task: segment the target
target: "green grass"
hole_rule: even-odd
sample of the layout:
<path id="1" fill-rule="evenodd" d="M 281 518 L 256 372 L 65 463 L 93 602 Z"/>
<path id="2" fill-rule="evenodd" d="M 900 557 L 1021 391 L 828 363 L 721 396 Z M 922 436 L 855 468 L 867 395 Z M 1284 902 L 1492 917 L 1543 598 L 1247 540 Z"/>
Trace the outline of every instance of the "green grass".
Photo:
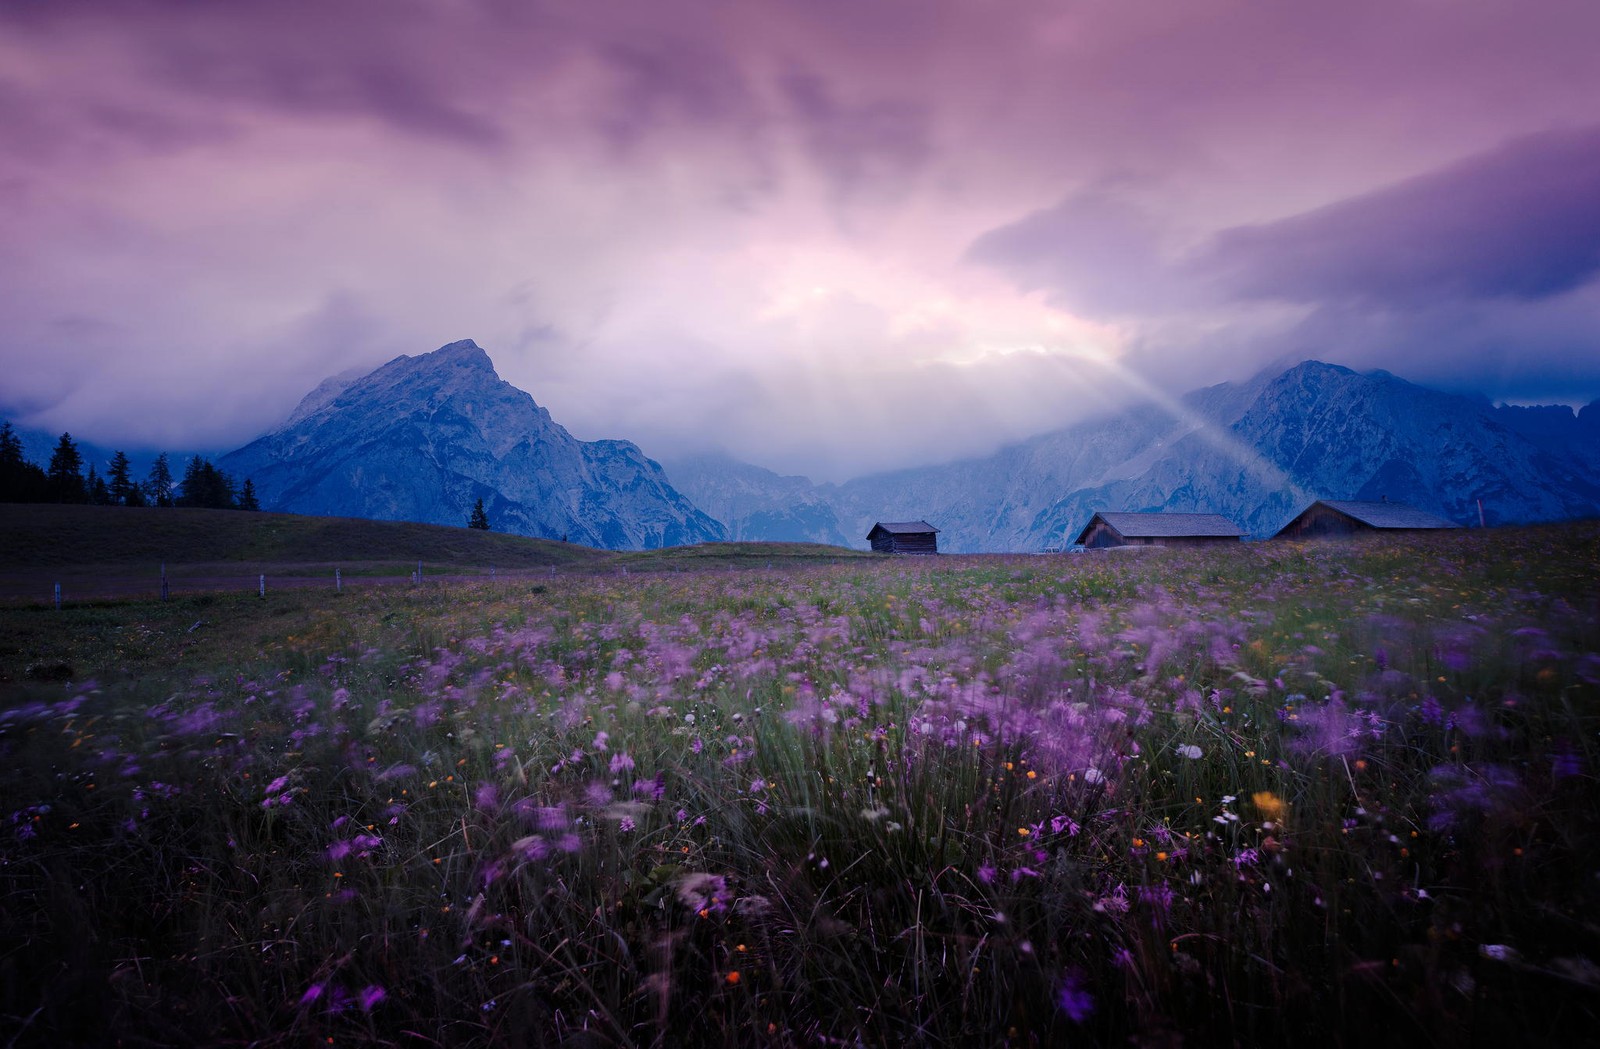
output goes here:
<path id="1" fill-rule="evenodd" d="M 593 572 L 475 582 L 0 610 L 0 916 L 0 1019 L 37 1044 L 758 1045 L 1583 1044 L 1600 1027 L 1600 594 L 1600 526 L 1578 525 L 1342 544 L 1268 545 L 1143 557 L 823 558 L 808 564 L 737 546 L 734 572 L 710 549 L 604 561 Z M 71 674 L 26 673 L 59 661 Z"/>

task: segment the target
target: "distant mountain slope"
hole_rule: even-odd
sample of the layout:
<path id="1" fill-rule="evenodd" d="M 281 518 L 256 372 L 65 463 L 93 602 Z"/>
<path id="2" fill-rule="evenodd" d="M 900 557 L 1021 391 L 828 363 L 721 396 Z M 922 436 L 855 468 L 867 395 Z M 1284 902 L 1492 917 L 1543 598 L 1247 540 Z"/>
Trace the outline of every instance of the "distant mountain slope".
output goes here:
<path id="1" fill-rule="evenodd" d="M 493 529 L 611 549 L 637 549 L 719 540 L 726 535 L 720 524 L 696 508 L 669 484 L 659 466 L 628 441 L 577 441 L 526 393 L 499 378 L 487 354 L 469 339 L 420 356 L 402 356 L 362 377 L 338 376 L 311 392 L 281 429 L 221 458 L 217 466 L 236 477 L 252 477 L 263 508 L 297 513 L 463 525 L 476 499 L 483 499 Z"/>
<path id="2" fill-rule="evenodd" d="M 735 509 L 745 538 L 760 539 L 759 516 L 832 511 L 842 531 L 858 548 L 873 520 L 924 518 L 939 527 L 942 551 L 1022 551 L 1060 548 L 1098 510 L 1158 510 L 1221 513 L 1255 535 L 1269 535 L 1315 498 L 1389 499 L 1413 504 L 1464 524 L 1477 524 L 1479 499 L 1488 523 L 1531 522 L 1600 515 L 1600 402 L 1575 415 L 1570 409 L 1495 408 L 1485 400 L 1427 390 L 1383 372 L 1364 374 L 1312 360 L 1239 383 L 1218 384 L 1166 404 L 1152 402 L 1032 438 L 980 459 L 869 476 L 840 485 L 803 486 L 800 478 L 761 477 L 740 463 L 719 474 L 708 460 L 684 483 L 690 497 Z"/>
<path id="3" fill-rule="evenodd" d="M 703 456 L 665 462 L 664 467 L 671 482 L 700 508 L 724 524 L 729 540 L 744 540 L 813 542 L 842 546 L 860 545 L 844 534 L 823 489 L 801 476 L 786 476 L 723 456 Z"/>

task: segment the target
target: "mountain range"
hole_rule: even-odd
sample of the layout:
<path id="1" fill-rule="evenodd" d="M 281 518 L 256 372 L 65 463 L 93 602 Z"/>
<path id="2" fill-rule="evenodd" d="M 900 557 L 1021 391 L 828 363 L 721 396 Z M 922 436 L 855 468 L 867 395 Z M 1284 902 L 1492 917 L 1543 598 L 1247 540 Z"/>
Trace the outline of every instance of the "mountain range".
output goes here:
<path id="1" fill-rule="evenodd" d="M 1314 499 L 1391 499 L 1470 525 L 1531 522 L 1600 515 L 1600 400 L 1575 412 L 1567 406 L 1514 407 L 1418 386 L 1391 375 L 1308 361 L 1168 399 L 1152 399 L 1027 439 L 978 458 L 818 484 L 720 455 L 655 462 L 626 440 L 579 441 L 523 391 L 500 379 L 484 349 L 467 339 L 418 356 L 401 356 L 370 372 L 333 376 L 306 395 L 280 428 L 216 461 L 235 480 L 251 479 L 264 510 L 462 525 L 480 498 L 495 529 L 606 548 L 644 548 L 724 540 L 810 541 L 862 548 L 873 521 L 925 519 L 940 529 L 940 549 L 951 552 L 1041 551 L 1065 547 L 1097 510 L 1219 512 L 1255 536 L 1270 535 Z"/>
<path id="2" fill-rule="evenodd" d="M 985 457 L 863 477 L 844 484 L 819 484 L 708 456 L 665 465 L 678 489 L 739 538 L 803 538 L 861 546 L 873 521 L 924 519 L 940 528 L 940 549 L 954 552 L 1039 551 L 1068 545 L 1096 510 L 1220 512 L 1254 535 L 1270 535 L 1314 499 L 1388 499 L 1417 506 L 1463 524 L 1531 522 L 1600 515 L 1600 401 L 1575 412 L 1566 406 L 1519 408 L 1420 387 L 1382 371 L 1362 374 L 1340 366 L 1311 361 L 1189 393 L 1176 401 L 1150 401 L 1031 438 Z"/>

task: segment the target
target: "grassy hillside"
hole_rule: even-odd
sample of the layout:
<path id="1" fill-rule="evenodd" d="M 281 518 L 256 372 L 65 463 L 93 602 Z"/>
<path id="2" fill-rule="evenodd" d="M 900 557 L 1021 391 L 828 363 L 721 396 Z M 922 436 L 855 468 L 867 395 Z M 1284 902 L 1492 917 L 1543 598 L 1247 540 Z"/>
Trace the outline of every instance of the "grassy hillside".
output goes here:
<path id="1" fill-rule="evenodd" d="M 419 523 L 195 509 L 0 504 L 0 600 L 49 602 L 58 583 L 66 601 L 146 598 L 160 592 L 162 565 L 173 594 L 254 590 L 263 575 L 269 587 L 331 585 L 336 568 L 349 582 L 408 580 L 420 560 L 428 577 L 560 571 L 678 572 L 698 567 L 762 568 L 838 562 L 872 555 L 840 548 L 800 543 L 721 543 L 638 552 L 604 551 L 556 541 Z"/>
<path id="2" fill-rule="evenodd" d="M 263 563 L 412 562 L 460 566 L 499 566 L 509 569 L 578 564 L 603 556 L 600 552 L 566 543 L 468 529 L 416 523 L 215 510 L 0 504 L 0 569 L 26 569 L 61 566 L 146 564 L 163 561 L 175 564 L 231 562 Z"/>

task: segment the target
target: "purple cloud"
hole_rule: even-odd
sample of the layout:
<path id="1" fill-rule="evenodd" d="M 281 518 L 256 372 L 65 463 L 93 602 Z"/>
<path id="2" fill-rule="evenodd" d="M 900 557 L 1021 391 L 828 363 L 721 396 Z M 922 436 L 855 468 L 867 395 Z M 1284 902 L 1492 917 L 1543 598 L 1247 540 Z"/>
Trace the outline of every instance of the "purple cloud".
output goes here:
<path id="1" fill-rule="evenodd" d="M 1316 355 L 1358 367 L 1414 359 L 1408 379 L 1446 373 L 1503 379 L 1488 392 L 1561 384 L 1583 399 L 1595 395 L 1594 222 L 1595 132 L 1548 132 L 1593 121 L 1600 9 L 1590 0 L 1473 0 L 1442 17 L 1437 0 L 1350 0 L 1337 4 L 973 4 L 965 0 L 657 0 L 642 4 L 579 4 L 548 0 L 229 0 L 10 0 L 0 17 L 0 408 L 91 439 L 219 446 L 251 439 L 330 373 L 474 336 L 502 369 L 584 437 L 634 436 L 659 455 L 703 441 L 708 413 L 732 447 L 789 469 L 843 473 L 888 464 L 888 433 L 922 456 L 980 453 L 1002 438 L 1063 424 L 1106 399 L 1086 382 L 1082 358 L 1120 360 L 1172 387 L 1247 375 L 1269 359 Z"/>
<path id="2" fill-rule="evenodd" d="M 1278 221 L 1224 229 L 1178 259 L 1162 253 L 1163 231 L 1153 217 L 1111 187 L 1096 187 L 978 237 L 967 253 L 970 260 L 995 266 L 1030 288 L 1048 288 L 1065 307 L 1093 314 L 1166 313 L 1197 305 L 1272 300 L 1321 306 L 1414 307 L 1444 301 L 1500 298 L 1545 299 L 1573 290 L 1600 273 L 1600 127 L 1527 136 L 1421 176 Z"/>
<path id="3" fill-rule="evenodd" d="M 979 237 L 966 252 L 967 261 L 999 268 L 1029 290 L 1048 289 L 1055 300 L 1068 309 L 1088 315 L 1114 315 L 1172 308 L 1191 296 L 1172 272 L 1162 247 L 1163 234 L 1157 222 L 1113 183 L 1091 188 Z"/>
<path id="4" fill-rule="evenodd" d="M 612 146 L 625 154 L 651 135 L 673 127 L 728 130 L 738 128 L 755 137 L 761 134 L 753 89 L 742 69 L 725 53 L 698 40 L 675 39 L 620 40 L 598 45 L 598 55 L 613 82 L 608 103 L 601 107 L 597 122 Z"/>
<path id="5" fill-rule="evenodd" d="M 1600 271 L 1600 127 L 1525 137 L 1438 171 L 1281 221 L 1223 231 L 1183 265 L 1190 279 L 1210 286 L 1223 299 L 1274 299 L 1313 304 L 1352 303 L 1399 307 L 1449 300 L 1502 298 L 1545 299 L 1579 287 Z"/>
<path id="6" fill-rule="evenodd" d="M 802 130 L 805 144 L 814 161 L 830 175 L 838 192 L 846 196 L 878 186 L 902 192 L 906 181 L 932 154 L 927 111 L 907 98 L 890 96 L 859 102 L 842 101 L 835 86 L 814 73 L 791 73 L 782 79 L 782 90 Z"/>

